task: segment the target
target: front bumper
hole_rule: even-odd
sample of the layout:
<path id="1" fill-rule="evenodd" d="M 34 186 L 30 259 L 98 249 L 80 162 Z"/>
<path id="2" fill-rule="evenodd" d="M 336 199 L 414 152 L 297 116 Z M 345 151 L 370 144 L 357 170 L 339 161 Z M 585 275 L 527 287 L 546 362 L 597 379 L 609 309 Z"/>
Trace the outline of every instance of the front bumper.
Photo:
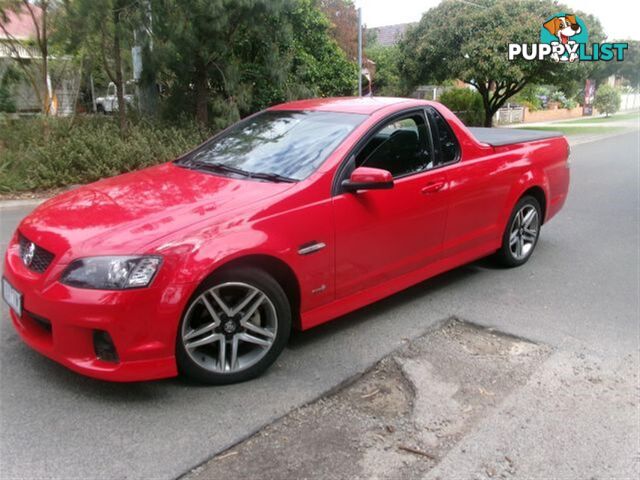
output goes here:
<path id="1" fill-rule="evenodd" d="M 175 353 L 175 342 L 179 321 L 191 287 L 187 285 L 171 285 L 167 272 L 160 271 L 151 287 L 133 290 L 117 291 L 88 290 L 69 287 L 58 282 L 59 275 L 66 266 L 53 264 L 44 274 L 37 274 L 27 269 L 20 258 L 16 242 L 11 242 L 5 257 L 4 276 L 23 296 L 23 312 L 20 317 L 12 310 L 10 315 L 15 328 L 24 341 L 35 350 L 74 371 L 98 379 L 122 382 L 148 380 L 177 376 Z M 118 356 L 117 361 L 106 361 L 98 357 L 94 344 L 95 331 L 107 332 L 112 340 Z"/>

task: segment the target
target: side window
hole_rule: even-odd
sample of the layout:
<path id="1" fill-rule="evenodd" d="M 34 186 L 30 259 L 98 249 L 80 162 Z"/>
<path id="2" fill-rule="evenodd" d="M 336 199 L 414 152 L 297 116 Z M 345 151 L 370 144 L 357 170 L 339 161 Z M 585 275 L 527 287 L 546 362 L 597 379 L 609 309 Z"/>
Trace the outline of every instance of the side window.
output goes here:
<path id="1" fill-rule="evenodd" d="M 439 164 L 445 164 L 453 162 L 458 159 L 460 149 L 458 141 L 450 127 L 446 121 L 436 109 L 430 107 L 427 109 L 432 131 L 432 135 L 434 139 L 434 148 Z"/>
<path id="2" fill-rule="evenodd" d="M 356 166 L 362 166 L 385 169 L 391 172 L 394 177 L 398 177 L 418 172 L 433 167 L 433 161 L 425 117 L 420 113 L 416 113 L 396 119 L 381 127 L 356 156 Z"/>

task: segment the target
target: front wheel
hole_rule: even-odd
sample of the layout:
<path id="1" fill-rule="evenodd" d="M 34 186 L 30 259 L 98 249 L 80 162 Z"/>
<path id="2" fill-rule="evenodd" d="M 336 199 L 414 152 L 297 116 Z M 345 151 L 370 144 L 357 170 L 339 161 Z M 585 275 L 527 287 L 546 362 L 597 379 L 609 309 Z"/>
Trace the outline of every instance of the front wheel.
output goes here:
<path id="1" fill-rule="evenodd" d="M 277 281 L 261 270 L 253 268 L 238 268 L 216 273 L 197 290 L 186 310 L 179 328 L 176 349 L 179 371 L 194 379 L 208 384 L 228 384 L 248 380 L 261 374 L 272 364 L 284 348 L 289 337 L 291 326 L 291 309 L 286 295 Z"/>
<path id="2" fill-rule="evenodd" d="M 497 260 L 503 265 L 509 267 L 514 267 L 519 266 L 527 262 L 536 246 L 539 237 L 542 217 L 540 204 L 533 196 L 523 196 L 516 205 L 510 217 L 503 235 L 501 248 L 496 253 Z"/>

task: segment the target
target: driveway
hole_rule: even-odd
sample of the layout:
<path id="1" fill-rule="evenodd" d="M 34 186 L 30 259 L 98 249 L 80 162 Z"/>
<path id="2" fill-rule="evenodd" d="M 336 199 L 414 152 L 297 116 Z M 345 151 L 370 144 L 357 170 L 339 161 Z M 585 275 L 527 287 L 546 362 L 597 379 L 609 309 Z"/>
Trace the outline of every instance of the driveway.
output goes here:
<path id="1" fill-rule="evenodd" d="M 6 309 L 2 306 L 0 328 L 0 478 L 175 478 L 295 408 L 310 401 L 362 372 L 388 353 L 421 334 L 437 322 L 453 316 L 547 344 L 553 349 L 571 352 L 588 350 L 615 361 L 627 355 L 638 365 L 639 318 L 639 199 L 638 195 L 639 157 L 638 132 L 574 146 L 572 154 L 572 189 L 565 209 L 544 228 L 536 253 L 525 267 L 509 270 L 494 269 L 487 261 L 480 261 L 432 279 L 325 326 L 295 336 L 281 358 L 267 374 L 255 381 L 227 387 L 199 387 L 177 379 L 137 384 L 110 384 L 83 378 L 34 353 L 21 343 L 9 322 Z M 11 233 L 28 208 L 0 209 L 0 246 L 3 252 Z"/>

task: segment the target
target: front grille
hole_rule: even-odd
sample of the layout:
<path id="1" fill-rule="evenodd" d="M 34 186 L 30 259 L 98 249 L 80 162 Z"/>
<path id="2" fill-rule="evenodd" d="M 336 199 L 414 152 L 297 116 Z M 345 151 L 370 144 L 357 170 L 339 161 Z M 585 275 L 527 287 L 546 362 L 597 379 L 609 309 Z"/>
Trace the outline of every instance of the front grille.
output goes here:
<path id="1" fill-rule="evenodd" d="M 43 273 L 49 266 L 54 258 L 54 254 L 37 245 L 35 247 L 32 260 L 27 264 L 24 260 L 30 247 L 31 242 L 23 235 L 19 232 L 18 237 L 20 251 L 20 255 L 27 268 L 38 273 Z"/>

